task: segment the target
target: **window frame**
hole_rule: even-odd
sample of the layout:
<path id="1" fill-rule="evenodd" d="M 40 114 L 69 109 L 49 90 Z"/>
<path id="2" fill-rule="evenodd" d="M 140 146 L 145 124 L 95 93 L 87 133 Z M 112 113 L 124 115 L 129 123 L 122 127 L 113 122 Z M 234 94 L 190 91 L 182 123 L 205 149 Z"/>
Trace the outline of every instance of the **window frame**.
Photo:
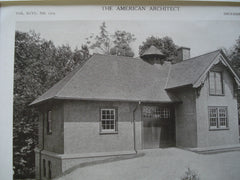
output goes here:
<path id="1" fill-rule="evenodd" d="M 47 113 L 47 134 L 50 135 L 52 134 L 52 110 L 48 110 Z"/>
<path id="2" fill-rule="evenodd" d="M 48 160 L 48 178 L 51 179 L 52 177 L 52 165 L 51 161 Z"/>
<path id="3" fill-rule="evenodd" d="M 208 113 L 209 129 L 210 131 L 215 130 L 229 130 L 229 122 L 228 111 L 228 107 L 226 106 L 208 106 Z M 211 126 L 210 113 L 210 109 L 217 109 L 216 124 L 216 126 Z M 220 109 L 225 109 L 226 114 L 225 115 L 225 122 L 226 126 L 222 126 L 220 125 L 221 123 L 221 119 L 219 113 L 220 115 L 219 111 L 220 113 Z"/>
<path id="4" fill-rule="evenodd" d="M 208 82 L 209 86 L 209 95 L 212 96 L 223 96 L 225 95 L 224 92 L 225 94 L 224 90 L 223 77 L 223 73 L 222 71 L 218 71 L 214 70 L 216 71 L 210 71 L 208 76 L 209 84 Z M 221 94 L 216 92 L 216 88 L 217 90 L 216 85 L 216 73 L 219 73 L 220 75 L 221 82 L 220 80 L 222 92 Z M 211 85 L 210 87 L 211 82 L 210 75 L 212 73 L 214 73 L 214 83 L 213 81 L 214 85 L 214 91 L 215 91 L 213 94 L 211 91 Z"/>
<path id="5" fill-rule="evenodd" d="M 46 177 L 46 161 L 47 160 L 43 159 L 43 177 Z"/>
<path id="6" fill-rule="evenodd" d="M 171 117 L 171 108 L 167 106 L 150 105 L 144 105 L 142 108 L 142 116 L 145 118 L 153 118 L 166 119 L 170 119 Z"/>
<path id="7" fill-rule="evenodd" d="M 101 107 L 99 110 L 99 128 L 100 134 L 117 134 L 118 132 L 118 111 L 117 107 Z M 103 129 L 102 126 L 102 121 L 103 121 L 102 117 L 102 113 L 105 109 L 105 111 L 110 110 L 114 110 L 114 129 Z"/>

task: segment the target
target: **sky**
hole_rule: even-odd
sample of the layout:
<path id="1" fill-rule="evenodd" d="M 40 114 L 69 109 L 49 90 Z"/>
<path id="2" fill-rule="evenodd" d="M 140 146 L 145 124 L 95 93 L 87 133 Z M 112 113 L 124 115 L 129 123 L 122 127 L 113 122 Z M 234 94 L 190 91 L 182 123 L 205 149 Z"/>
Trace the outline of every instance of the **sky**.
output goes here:
<path id="1" fill-rule="evenodd" d="M 136 56 L 138 56 L 138 47 L 145 41 L 147 37 L 152 36 L 160 37 L 168 36 L 172 38 L 176 45 L 191 48 L 191 57 L 216 50 L 216 49 L 223 48 L 229 49 L 234 45 L 236 40 L 240 35 L 240 21 L 209 21 L 204 20 L 200 21 L 184 21 L 180 20 L 176 21 L 173 20 L 169 21 L 158 20 L 148 21 L 136 21 L 138 20 L 130 21 L 119 21 L 107 21 L 105 20 L 108 32 L 112 34 L 117 30 L 124 30 L 135 35 L 136 41 L 131 44 L 131 46 Z M 42 38 L 53 41 L 55 45 L 69 44 L 72 48 L 79 47 L 86 42 L 86 38 L 93 34 L 96 35 L 100 32 L 99 28 L 103 21 L 96 21 L 90 20 L 86 21 L 80 20 L 82 21 L 37 21 L 39 22 L 24 21 L 16 23 L 16 29 L 24 32 L 28 32 L 33 29 L 36 33 L 40 33 Z"/>

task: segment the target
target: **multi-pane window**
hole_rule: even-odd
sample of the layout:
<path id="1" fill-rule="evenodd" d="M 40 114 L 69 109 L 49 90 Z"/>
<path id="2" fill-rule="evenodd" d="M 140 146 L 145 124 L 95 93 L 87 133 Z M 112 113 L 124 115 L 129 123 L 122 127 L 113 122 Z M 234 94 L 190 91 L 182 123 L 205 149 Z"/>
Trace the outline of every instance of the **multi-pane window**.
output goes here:
<path id="1" fill-rule="evenodd" d="M 155 112 L 160 114 L 160 118 L 169 118 L 170 116 L 170 112 L 169 108 L 165 107 L 159 107 L 155 110 L 157 111 Z"/>
<path id="2" fill-rule="evenodd" d="M 51 179 L 52 178 L 51 165 L 51 161 L 48 161 L 48 178 Z"/>
<path id="3" fill-rule="evenodd" d="M 223 95 L 223 85 L 222 74 L 221 72 L 217 72 L 211 71 L 209 74 L 209 85 L 210 95 Z"/>
<path id="4" fill-rule="evenodd" d="M 218 109 L 217 108 L 209 107 L 209 111 L 208 109 L 209 113 L 209 116 L 210 128 L 217 128 L 218 114 Z"/>
<path id="5" fill-rule="evenodd" d="M 47 133 L 50 134 L 52 133 L 52 111 L 48 111 L 47 116 Z"/>
<path id="6" fill-rule="evenodd" d="M 46 161 L 47 160 L 43 159 L 43 176 L 46 177 Z"/>
<path id="7" fill-rule="evenodd" d="M 112 132 L 117 132 L 117 124 L 116 109 L 101 109 L 101 132 L 105 133 Z"/>
<path id="8" fill-rule="evenodd" d="M 210 129 L 216 129 L 227 128 L 228 126 L 227 108 L 228 107 L 208 107 L 209 121 L 210 125 Z"/>
<path id="9" fill-rule="evenodd" d="M 150 106 L 149 106 L 143 106 L 143 117 L 148 118 L 170 118 L 170 109 L 167 107 Z"/>

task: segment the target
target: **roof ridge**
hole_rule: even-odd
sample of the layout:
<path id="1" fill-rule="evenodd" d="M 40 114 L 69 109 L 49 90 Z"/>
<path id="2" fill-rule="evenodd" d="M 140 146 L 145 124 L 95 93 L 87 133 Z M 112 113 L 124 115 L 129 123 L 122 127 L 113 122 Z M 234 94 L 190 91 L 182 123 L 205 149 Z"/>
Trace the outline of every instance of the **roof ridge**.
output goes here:
<path id="1" fill-rule="evenodd" d="M 74 72 L 72 76 L 62 88 L 58 91 L 54 97 L 58 97 L 58 96 L 63 89 L 68 85 L 66 84 L 70 84 L 69 83 L 76 74 L 76 73 L 81 72 L 88 63 L 92 60 L 94 55 L 88 59 L 85 64 L 81 67 L 80 68 L 79 70 L 76 70 L 75 74 Z"/>
<path id="2" fill-rule="evenodd" d="M 180 64 L 180 63 L 188 61 L 193 60 L 196 58 L 207 55 L 213 53 L 218 52 L 216 51 L 220 51 L 221 53 L 221 49 L 220 49 L 213 51 L 203 54 L 190 58 L 177 63 L 175 64 Z"/>
<path id="3" fill-rule="evenodd" d="M 143 59 L 139 59 L 135 57 L 130 57 L 121 55 L 121 56 L 116 55 L 106 54 L 95 53 L 92 55 L 96 55 L 105 56 L 113 57 L 122 58 L 120 57 L 131 59 L 137 60 L 141 60 Z"/>
<path id="4" fill-rule="evenodd" d="M 172 65 L 170 65 L 168 72 L 167 78 L 164 89 L 166 89 L 169 79 L 170 73 L 171 73 Z"/>

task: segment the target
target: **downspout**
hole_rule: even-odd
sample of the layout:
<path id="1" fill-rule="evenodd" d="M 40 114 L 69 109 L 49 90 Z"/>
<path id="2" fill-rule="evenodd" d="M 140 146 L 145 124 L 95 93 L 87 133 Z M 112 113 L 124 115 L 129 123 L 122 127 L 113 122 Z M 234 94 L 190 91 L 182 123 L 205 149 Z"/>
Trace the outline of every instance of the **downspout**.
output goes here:
<path id="1" fill-rule="evenodd" d="M 134 109 L 133 112 L 133 134 L 134 148 L 135 153 L 137 154 L 136 143 L 136 134 L 135 131 L 136 133 L 135 120 L 135 113 L 137 109 L 138 105 L 142 104 L 141 103 L 141 102 L 140 100 Z"/>

